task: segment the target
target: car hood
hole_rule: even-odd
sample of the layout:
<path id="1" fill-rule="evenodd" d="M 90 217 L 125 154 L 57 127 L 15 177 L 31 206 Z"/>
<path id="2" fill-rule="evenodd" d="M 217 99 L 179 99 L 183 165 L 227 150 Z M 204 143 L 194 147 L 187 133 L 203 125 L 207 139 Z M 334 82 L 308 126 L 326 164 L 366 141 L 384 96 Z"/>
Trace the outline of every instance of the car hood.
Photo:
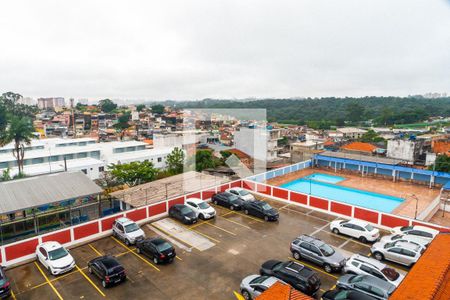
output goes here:
<path id="1" fill-rule="evenodd" d="M 282 261 L 274 260 L 269 260 L 262 264 L 262 268 L 265 269 L 272 270 L 274 266 L 281 262 Z"/>
<path id="2" fill-rule="evenodd" d="M 66 255 L 66 256 L 56 260 L 51 260 L 50 263 L 52 267 L 55 267 L 60 268 L 65 267 L 73 263 L 74 261 L 73 257 L 70 254 Z"/>
<path id="3" fill-rule="evenodd" d="M 335 226 L 339 226 L 340 224 L 343 220 L 335 220 L 331 222 L 330 225 Z"/>
<path id="4" fill-rule="evenodd" d="M 386 243 L 384 243 L 380 241 L 381 242 L 377 242 L 373 244 L 371 248 L 374 249 L 384 249 L 384 244 Z"/>
<path id="5" fill-rule="evenodd" d="M 339 252 L 335 250 L 334 254 L 330 256 L 326 257 L 324 257 L 330 261 L 330 262 L 335 263 L 339 263 L 344 260 L 346 259 L 341 252 Z"/>
<path id="6" fill-rule="evenodd" d="M 213 214 L 215 211 L 216 210 L 212 207 L 208 207 L 210 208 L 199 210 L 202 212 L 208 214 Z"/>
<path id="7" fill-rule="evenodd" d="M 264 212 L 268 215 L 269 215 L 273 216 L 278 215 L 278 211 L 275 209 L 273 208 L 267 211 Z"/>
<path id="8" fill-rule="evenodd" d="M 193 219 L 191 218 L 196 218 L 196 216 L 195 212 L 191 211 L 191 212 L 183 214 L 183 217 L 187 217 Z"/>
<path id="9" fill-rule="evenodd" d="M 143 230 L 142 229 L 138 229 L 138 230 L 128 233 L 127 234 L 128 236 L 132 238 L 136 238 L 141 236 L 145 236 L 145 234 Z"/>

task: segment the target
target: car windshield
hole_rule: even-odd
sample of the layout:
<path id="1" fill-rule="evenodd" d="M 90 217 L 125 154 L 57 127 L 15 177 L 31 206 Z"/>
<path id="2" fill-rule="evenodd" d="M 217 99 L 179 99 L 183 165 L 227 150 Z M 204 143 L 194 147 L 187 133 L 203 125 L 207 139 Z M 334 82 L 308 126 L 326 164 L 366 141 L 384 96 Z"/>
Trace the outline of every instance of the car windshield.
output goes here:
<path id="1" fill-rule="evenodd" d="M 326 244 L 324 244 L 319 247 L 319 248 L 323 255 L 328 257 L 329 256 L 333 255 L 335 252 L 335 250 L 333 248 Z"/>
<path id="2" fill-rule="evenodd" d="M 48 252 L 49 258 L 51 260 L 56 260 L 64 257 L 68 255 L 68 254 L 67 250 L 62 247 Z"/>
<path id="3" fill-rule="evenodd" d="M 251 194 L 249 192 L 245 190 L 241 190 L 240 192 L 239 190 L 239 194 L 242 196 L 245 196 Z"/>
<path id="4" fill-rule="evenodd" d="M 402 236 L 402 235 L 394 235 L 394 237 L 393 235 L 391 239 L 393 240 L 397 240 L 403 237 Z"/>
<path id="5" fill-rule="evenodd" d="M 263 282 L 270 277 L 268 276 L 259 276 L 250 281 L 250 284 L 259 284 Z"/>
<path id="6" fill-rule="evenodd" d="M 390 280 L 393 281 L 397 279 L 400 276 L 398 272 L 391 268 L 385 268 L 380 271 Z"/>
<path id="7" fill-rule="evenodd" d="M 125 226 L 125 232 L 128 233 L 129 233 L 139 230 L 139 226 L 135 223 L 132 223 Z"/>
<path id="8" fill-rule="evenodd" d="M 184 214 L 188 214 L 192 212 L 190 208 L 186 207 L 184 207 L 181 209 L 181 213 Z"/>
<path id="9" fill-rule="evenodd" d="M 238 196 L 234 195 L 230 195 L 229 197 L 228 195 L 228 198 L 231 203 L 234 203 L 238 201 L 239 200 Z"/>
<path id="10" fill-rule="evenodd" d="M 363 275 L 359 275 L 355 276 L 349 280 L 350 283 L 354 283 L 362 281 L 363 277 Z"/>
<path id="11" fill-rule="evenodd" d="M 272 209 L 272 207 L 268 204 L 266 203 L 262 205 L 263 210 L 267 211 Z"/>
<path id="12" fill-rule="evenodd" d="M 158 250 L 162 252 L 163 251 L 165 251 L 171 249 L 172 247 L 169 243 L 165 242 L 157 245 Z"/>
<path id="13" fill-rule="evenodd" d="M 365 228 L 366 230 L 370 232 L 370 231 L 374 230 L 374 227 L 372 225 L 368 224 L 365 226 Z"/>
<path id="14" fill-rule="evenodd" d="M 198 205 L 200 209 L 208 209 L 210 206 L 205 202 L 200 202 Z"/>
<path id="15" fill-rule="evenodd" d="M 400 228 L 401 231 L 405 231 L 413 229 L 413 227 L 411 226 L 404 226 Z"/>
<path id="16" fill-rule="evenodd" d="M 395 246 L 395 242 L 391 243 L 386 243 L 384 246 L 385 249 L 390 248 L 394 246 Z"/>

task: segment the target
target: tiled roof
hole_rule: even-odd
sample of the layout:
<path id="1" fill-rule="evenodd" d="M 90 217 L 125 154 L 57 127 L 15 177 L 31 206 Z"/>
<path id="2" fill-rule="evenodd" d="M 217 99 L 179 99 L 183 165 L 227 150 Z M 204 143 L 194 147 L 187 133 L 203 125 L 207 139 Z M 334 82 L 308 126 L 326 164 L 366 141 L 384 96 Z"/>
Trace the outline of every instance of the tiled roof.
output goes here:
<path id="1" fill-rule="evenodd" d="M 312 300 L 314 299 L 294 289 L 291 286 L 277 282 L 255 299 L 257 300 Z"/>
<path id="2" fill-rule="evenodd" d="M 226 150 L 237 156 L 238 158 L 243 159 L 247 158 L 247 159 L 251 157 L 249 155 L 245 153 L 240 150 L 233 148 L 235 149 L 232 149 Z"/>
<path id="3" fill-rule="evenodd" d="M 450 233 L 439 233 L 416 264 L 408 273 L 405 278 L 389 299 L 394 300 L 446 300 L 450 299 Z"/>
<path id="4" fill-rule="evenodd" d="M 341 149 L 356 151 L 371 152 L 375 151 L 377 148 L 377 147 L 373 145 L 368 143 L 358 142 L 355 142 L 348 144 L 341 147 Z"/>

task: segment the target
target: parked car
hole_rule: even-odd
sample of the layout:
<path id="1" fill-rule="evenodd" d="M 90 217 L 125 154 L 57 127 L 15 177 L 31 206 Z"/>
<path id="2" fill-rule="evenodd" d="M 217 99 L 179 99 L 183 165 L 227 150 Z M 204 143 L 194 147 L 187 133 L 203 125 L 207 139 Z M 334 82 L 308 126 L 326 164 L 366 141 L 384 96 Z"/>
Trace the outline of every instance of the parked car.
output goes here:
<path id="1" fill-rule="evenodd" d="M 70 254 L 68 250 L 62 246 L 59 242 L 54 241 L 50 241 L 39 244 L 36 249 L 36 256 L 38 261 L 53 275 L 59 275 L 70 271 L 75 267 L 75 263 L 74 259 Z"/>
<path id="2" fill-rule="evenodd" d="M 121 240 L 128 246 L 136 243 L 136 241 L 140 240 L 145 238 L 145 234 L 143 230 L 133 221 L 124 217 L 122 217 L 115 220 L 112 227 L 113 236 Z"/>
<path id="3" fill-rule="evenodd" d="M 378 260 L 383 260 L 383 259 L 391 261 L 408 266 L 414 265 L 420 257 L 424 250 L 424 248 L 416 244 L 405 242 L 397 242 L 399 241 L 390 243 L 378 242 L 373 245 L 370 250 L 374 257 Z"/>
<path id="4" fill-rule="evenodd" d="M 185 224 L 192 224 L 197 222 L 197 217 L 195 213 L 189 206 L 182 204 L 175 204 L 169 208 L 169 216 L 176 219 L 181 222 Z"/>
<path id="5" fill-rule="evenodd" d="M 291 243 L 290 250 L 293 256 L 296 260 L 303 259 L 308 260 L 323 267 L 326 272 L 330 273 L 334 271 L 340 271 L 345 265 L 346 260 L 343 255 L 339 252 L 335 251 L 335 249 L 321 240 L 317 238 L 310 236 L 306 235 L 302 235 L 295 239 Z"/>
<path id="6" fill-rule="evenodd" d="M 334 234 L 342 234 L 350 236 L 356 238 L 365 243 L 369 241 L 370 242 L 376 241 L 379 237 L 379 230 L 368 223 L 360 220 L 353 219 L 351 220 L 335 220 L 330 223 L 330 228 Z"/>
<path id="7" fill-rule="evenodd" d="M 242 295 L 244 299 L 249 300 L 254 299 L 277 282 L 285 283 L 279 279 L 275 277 L 270 276 L 250 275 L 241 280 L 240 289 Z"/>
<path id="8" fill-rule="evenodd" d="M 321 297 L 322 300 L 374 300 L 377 298 L 372 297 L 367 294 L 360 292 L 356 290 L 351 290 L 339 288 L 335 288 L 334 290 L 330 290 L 325 292 Z"/>
<path id="9" fill-rule="evenodd" d="M 241 210 L 244 201 L 239 198 L 238 196 L 228 192 L 222 192 L 224 193 L 220 193 L 213 195 L 212 200 L 213 203 L 217 205 L 223 206 L 228 208 L 231 210 Z"/>
<path id="10" fill-rule="evenodd" d="M 299 263 L 292 261 L 283 262 L 276 260 L 270 260 L 264 263 L 263 263 L 260 270 L 260 274 L 264 276 L 273 276 L 289 284 L 296 289 L 306 294 L 311 295 L 315 295 L 319 289 L 321 282 L 319 276 L 313 271 L 309 268 Z"/>
<path id="11" fill-rule="evenodd" d="M 232 188 L 225 190 L 228 192 L 238 196 L 241 199 L 245 201 L 254 200 L 255 200 L 255 198 L 251 193 L 244 189 L 239 187 L 234 187 L 236 188 Z"/>
<path id="12" fill-rule="evenodd" d="M 97 276 L 101 281 L 103 287 L 106 288 L 114 284 L 122 282 L 126 280 L 126 275 L 124 267 L 119 263 L 115 257 L 111 256 L 102 256 L 94 259 L 88 262 L 88 272 Z"/>
<path id="13" fill-rule="evenodd" d="M 243 207 L 244 213 L 248 215 L 252 215 L 257 217 L 262 218 L 266 221 L 274 221 L 278 220 L 279 216 L 278 211 L 274 208 L 271 207 L 267 202 L 263 201 L 256 200 L 252 200 L 250 201 L 246 201 L 243 203 Z"/>
<path id="14" fill-rule="evenodd" d="M 429 245 L 430 241 L 418 236 L 413 235 L 395 234 L 390 234 L 392 235 L 388 235 L 381 237 L 380 241 L 386 243 L 391 242 L 395 242 L 397 241 L 414 243 L 418 245 L 420 245 L 425 248 Z"/>
<path id="15" fill-rule="evenodd" d="M 216 216 L 216 212 L 214 208 L 212 207 L 206 202 L 200 199 L 196 198 L 190 198 L 186 200 L 186 205 L 190 208 L 195 212 L 197 218 L 202 220 L 214 218 Z"/>
<path id="16" fill-rule="evenodd" d="M 165 240 L 161 238 L 148 238 L 150 239 L 141 240 L 136 243 L 136 249 L 137 253 L 141 253 L 147 256 L 152 259 L 155 264 L 158 264 L 164 262 L 172 262 L 175 257 L 176 257 L 176 253 L 175 249 L 172 244 Z"/>
<path id="17" fill-rule="evenodd" d="M 0 298 L 5 299 L 3 298 L 7 298 L 11 296 L 11 290 L 10 281 L 8 277 L 7 277 L 3 267 L 1 265 L 0 267 Z"/>
<path id="18" fill-rule="evenodd" d="M 371 275 L 388 282 L 396 286 L 397 287 L 401 282 L 404 278 L 404 275 L 399 274 L 395 269 L 388 267 L 384 264 L 375 259 L 357 254 L 354 254 L 348 259 L 344 268 L 344 272 L 348 274 L 361 275 Z"/>
<path id="19" fill-rule="evenodd" d="M 399 234 L 415 236 L 431 242 L 434 238 L 439 232 L 439 231 L 428 227 L 417 225 L 413 225 L 415 226 L 401 226 L 392 228 L 391 232 L 395 234 Z"/>
<path id="20" fill-rule="evenodd" d="M 388 298 L 396 288 L 393 284 L 390 283 L 370 275 L 357 275 L 347 274 L 340 277 L 337 281 L 336 285 L 341 288 L 354 290 L 368 295 L 376 299 L 388 299 Z"/>

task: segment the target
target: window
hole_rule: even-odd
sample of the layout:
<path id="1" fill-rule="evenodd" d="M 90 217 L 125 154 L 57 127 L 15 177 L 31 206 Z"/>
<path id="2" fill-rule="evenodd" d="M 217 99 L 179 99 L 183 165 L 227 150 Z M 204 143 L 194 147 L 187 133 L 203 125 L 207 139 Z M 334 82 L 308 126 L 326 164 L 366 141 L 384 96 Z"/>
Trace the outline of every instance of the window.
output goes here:
<path id="1" fill-rule="evenodd" d="M 401 253 L 401 249 L 399 248 L 392 248 L 388 250 L 388 252 L 400 254 Z"/>
<path id="2" fill-rule="evenodd" d="M 376 287 L 372 286 L 371 288 L 371 292 L 375 295 L 380 297 L 384 297 L 384 294 L 382 290 Z"/>
<path id="3" fill-rule="evenodd" d="M 372 272 L 372 269 L 365 265 L 361 265 L 361 268 L 360 269 L 365 272 L 369 274 L 373 273 Z"/>
<path id="4" fill-rule="evenodd" d="M 104 172 L 104 166 L 100 166 L 102 167 L 99 167 L 99 172 Z"/>
<path id="5" fill-rule="evenodd" d="M 57 156 L 51 156 L 50 159 L 51 162 L 54 162 L 59 160 L 59 156 L 55 155 Z"/>
<path id="6" fill-rule="evenodd" d="M 85 174 L 87 175 L 87 169 L 82 169 L 81 171 Z"/>
<path id="7" fill-rule="evenodd" d="M 367 291 L 371 292 L 370 291 L 370 288 L 367 284 L 359 282 L 355 284 L 355 287 L 362 290 Z"/>
<path id="8" fill-rule="evenodd" d="M 353 229 L 361 231 L 364 231 L 364 227 L 363 229 L 362 227 L 357 225 L 353 225 Z"/>
<path id="9" fill-rule="evenodd" d="M 162 157 L 158 157 L 157 160 L 158 162 L 162 162 Z"/>
<path id="10" fill-rule="evenodd" d="M 78 153 L 77 157 L 80 158 L 86 158 L 87 157 L 87 153 L 85 152 L 81 152 L 83 153 Z"/>
<path id="11" fill-rule="evenodd" d="M 409 250 L 405 249 L 401 249 L 402 254 L 403 254 L 410 257 L 415 257 L 415 253 Z"/>
<path id="12" fill-rule="evenodd" d="M 65 156 L 66 160 L 69 160 L 74 159 L 74 155 L 72 154 L 68 154 L 66 155 Z"/>
<path id="13" fill-rule="evenodd" d="M 47 253 L 45 249 L 41 247 L 39 250 L 44 257 L 47 257 Z"/>
<path id="14" fill-rule="evenodd" d="M 315 246 L 310 245 L 310 248 L 312 252 L 319 256 L 321 256 L 321 254 L 318 248 Z"/>
<path id="15" fill-rule="evenodd" d="M 351 264 L 356 267 L 357 267 L 360 265 L 356 262 L 352 261 Z"/>
<path id="16" fill-rule="evenodd" d="M 32 164 L 37 164 L 45 162 L 43 161 L 45 160 L 41 157 L 42 158 L 36 158 L 32 159 Z"/>
<path id="17" fill-rule="evenodd" d="M 351 228 L 352 230 L 353 226 L 352 224 L 345 223 L 347 224 L 342 225 L 342 227 Z"/>

